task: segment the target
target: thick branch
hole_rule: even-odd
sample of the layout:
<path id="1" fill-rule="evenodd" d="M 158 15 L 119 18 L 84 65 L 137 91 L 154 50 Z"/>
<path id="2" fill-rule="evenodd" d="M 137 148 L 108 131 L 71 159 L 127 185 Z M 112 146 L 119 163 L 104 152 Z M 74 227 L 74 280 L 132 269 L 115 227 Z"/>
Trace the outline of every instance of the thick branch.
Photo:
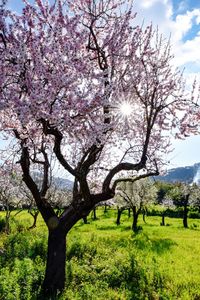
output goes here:
<path id="1" fill-rule="evenodd" d="M 42 145 L 42 149 L 41 151 L 44 157 L 43 172 L 43 174 L 42 187 L 40 192 L 42 197 L 45 197 L 46 194 L 48 189 L 49 189 L 49 169 L 50 167 L 47 153 L 45 151 Z"/>
<path id="2" fill-rule="evenodd" d="M 21 158 L 19 162 L 21 166 L 23 174 L 23 180 L 31 192 L 33 196 L 37 206 L 43 217 L 43 218 L 47 225 L 48 225 L 48 220 L 51 218 L 56 216 L 53 209 L 49 204 L 41 195 L 36 183 L 33 179 L 30 174 L 30 160 L 28 147 L 25 145 L 25 141 L 21 139 L 19 134 L 16 130 L 14 131 L 16 138 L 18 138 L 21 142 Z"/>
<path id="3" fill-rule="evenodd" d="M 146 158 L 143 158 L 140 162 L 136 164 L 128 163 L 121 163 L 116 166 L 109 172 L 104 181 L 103 186 L 103 192 L 107 192 L 110 188 L 110 184 L 113 177 L 119 172 L 124 170 L 129 171 L 133 170 L 138 171 L 143 168 L 145 167 L 146 162 Z"/>
<path id="4" fill-rule="evenodd" d="M 83 163 L 81 168 L 84 170 L 85 174 L 87 174 L 91 165 L 93 165 L 98 159 L 98 157 L 103 148 L 103 146 L 97 147 L 94 143 L 90 149 L 86 160 Z"/>
<path id="5" fill-rule="evenodd" d="M 43 119 L 40 120 L 43 126 L 43 131 L 45 135 L 50 134 L 48 135 L 53 135 L 55 139 L 54 142 L 54 146 L 53 150 L 57 158 L 60 163 L 67 171 L 73 175 L 73 176 L 78 177 L 78 175 L 76 171 L 68 164 L 61 152 L 61 144 L 63 137 L 62 133 L 56 128 L 51 127 L 48 123 L 48 122 Z"/>

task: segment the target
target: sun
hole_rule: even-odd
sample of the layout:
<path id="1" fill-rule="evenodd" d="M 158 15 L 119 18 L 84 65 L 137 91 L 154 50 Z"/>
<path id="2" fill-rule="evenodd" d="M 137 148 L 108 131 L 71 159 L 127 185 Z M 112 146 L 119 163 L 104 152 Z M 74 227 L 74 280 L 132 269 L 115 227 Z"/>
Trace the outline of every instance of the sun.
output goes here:
<path id="1" fill-rule="evenodd" d="M 123 102 L 123 104 L 122 102 L 119 108 L 120 111 L 122 115 L 127 116 L 129 116 L 132 112 L 132 108 L 131 104 L 127 102 Z"/>

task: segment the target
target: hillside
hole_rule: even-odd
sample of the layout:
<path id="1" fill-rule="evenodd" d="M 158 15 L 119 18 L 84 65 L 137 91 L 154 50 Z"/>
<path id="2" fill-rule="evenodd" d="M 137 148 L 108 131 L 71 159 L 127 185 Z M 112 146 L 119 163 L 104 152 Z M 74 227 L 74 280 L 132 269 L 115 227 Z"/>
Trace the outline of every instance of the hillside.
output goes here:
<path id="1" fill-rule="evenodd" d="M 200 184 L 200 163 L 197 163 L 191 166 L 179 167 L 168 170 L 166 174 L 162 176 L 157 176 L 156 175 L 155 180 L 159 180 L 169 182 L 181 182 L 190 183 L 194 182 L 198 184 Z M 65 189 L 72 190 L 73 184 L 73 182 L 68 179 L 66 179 L 58 177 L 53 177 L 53 181 L 56 186 L 61 189 Z"/>
<path id="2" fill-rule="evenodd" d="M 170 182 L 175 182 L 179 181 L 180 182 L 191 183 L 193 182 L 200 183 L 200 163 L 198 163 L 191 166 L 181 167 L 175 168 L 168 170 L 167 174 L 162 176 L 158 176 L 154 179 L 158 180 Z"/>
<path id="3" fill-rule="evenodd" d="M 56 186 L 60 189 L 63 189 L 72 190 L 73 186 L 73 181 L 71 181 L 71 180 L 59 177 L 53 177 L 53 182 L 55 185 Z"/>

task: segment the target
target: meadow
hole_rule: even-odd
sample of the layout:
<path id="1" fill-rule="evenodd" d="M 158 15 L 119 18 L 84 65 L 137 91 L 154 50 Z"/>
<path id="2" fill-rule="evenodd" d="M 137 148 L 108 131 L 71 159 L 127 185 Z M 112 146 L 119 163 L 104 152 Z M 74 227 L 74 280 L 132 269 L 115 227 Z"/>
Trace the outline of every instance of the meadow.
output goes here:
<path id="1" fill-rule="evenodd" d="M 103 209 L 97 209 L 97 215 L 98 219 L 94 221 L 91 214 L 88 218 L 89 224 L 85 224 L 81 220 L 70 232 L 67 239 L 66 287 L 62 295 L 57 299 L 68 300 L 150 300 L 178 299 L 187 300 L 200 300 L 200 277 L 199 266 L 200 244 L 200 219 L 189 219 L 189 229 L 182 228 L 182 220 L 177 218 L 166 218 L 166 226 L 160 226 L 161 218 L 149 216 L 146 219 L 146 225 L 142 220 L 142 215 L 138 221 L 142 228 L 136 235 L 131 230 L 131 222 L 126 211 L 122 214 L 121 225 L 116 226 L 116 210 L 110 208 L 105 214 Z M 11 224 L 12 232 L 8 235 L 0 231 L 0 300 L 39 299 L 40 286 L 43 278 L 47 245 L 47 230 L 41 218 L 38 219 L 37 227 L 31 231 L 27 229 L 31 224 L 32 220 L 29 214 L 25 211 L 13 217 Z M 3 218 L 2 211 L 0 217 L 0 225 Z"/>

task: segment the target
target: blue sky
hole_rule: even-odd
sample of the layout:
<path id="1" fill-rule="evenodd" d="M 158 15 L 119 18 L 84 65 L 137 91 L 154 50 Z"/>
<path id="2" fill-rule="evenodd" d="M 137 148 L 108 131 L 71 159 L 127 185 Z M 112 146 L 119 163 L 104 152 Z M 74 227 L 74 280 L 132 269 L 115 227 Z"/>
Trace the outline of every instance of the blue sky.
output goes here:
<path id="1" fill-rule="evenodd" d="M 173 53 L 175 54 L 174 63 L 179 68 L 185 68 L 185 76 L 189 87 L 195 75 L 200 82 L 200 13 L 200 0 L 135 0 L 135 8 L 138 13 L 137 22 L 142 23 L 145 19 L 145 24 L 152 22 L 155 26 L 157 25 L 159 29 L 165 36 L 169 36 L 171 33 L 171 41 Z M 193 136 L 183 141 L 181 140 L 173 140 L 172 144 L 173 144 L 174 151 L 170 153 L 168 159 L 170 162 L 170 167 L 190 165 L 200 161 L 200 136 Z"/>
<path id="2" fill-rule="evenodd" d="M 188 14 L 193 11 L 193 12 L 196 11 L 196 16 L 195 13 L 194 13 L 193 17 L 191 13 L 191 26 L 190 30 L 187 31 L 183 38 L 183 41 L 191 40 L 197 35 L 200 30 L 200 22 L 198 9 L 200 9 L 200 1 L 198 0 L 191 0 L 179 1 L 175 0 L 172 2 L 173 8 L 173 20 L 175 21 L 177 16 L 183 16 Z"/>
<path id="3" fill-rule="evenodd" d="M 185 77 L 186 75 L 188 86 L 192 81 L 191 77 L 195 76 L 200 79 L 200 10 L 200 0 L 135 0 L 134 5 L 136 12 L 138 12 L 136 22 L 140 24 L 144 22 L 147 24 L 151 22 L 167 37 L 171 34 L 172 49 L 175 55 L 174 64 L 180 68 L 185 67 Z M 173 141 L 173 147 L 176 149 L 169 155 L 168 160 L 170 160 L 170 167 L 190 165 L 196 162 L 200 162 L 200 136 L 195 136 L 182 141 L 179 140 Z M 22 0 L 8 0 L 8 7 L 18 11 L 22 9 Z M 34 2 L 34 0 L 30 0 L 30 2 Z"/>

